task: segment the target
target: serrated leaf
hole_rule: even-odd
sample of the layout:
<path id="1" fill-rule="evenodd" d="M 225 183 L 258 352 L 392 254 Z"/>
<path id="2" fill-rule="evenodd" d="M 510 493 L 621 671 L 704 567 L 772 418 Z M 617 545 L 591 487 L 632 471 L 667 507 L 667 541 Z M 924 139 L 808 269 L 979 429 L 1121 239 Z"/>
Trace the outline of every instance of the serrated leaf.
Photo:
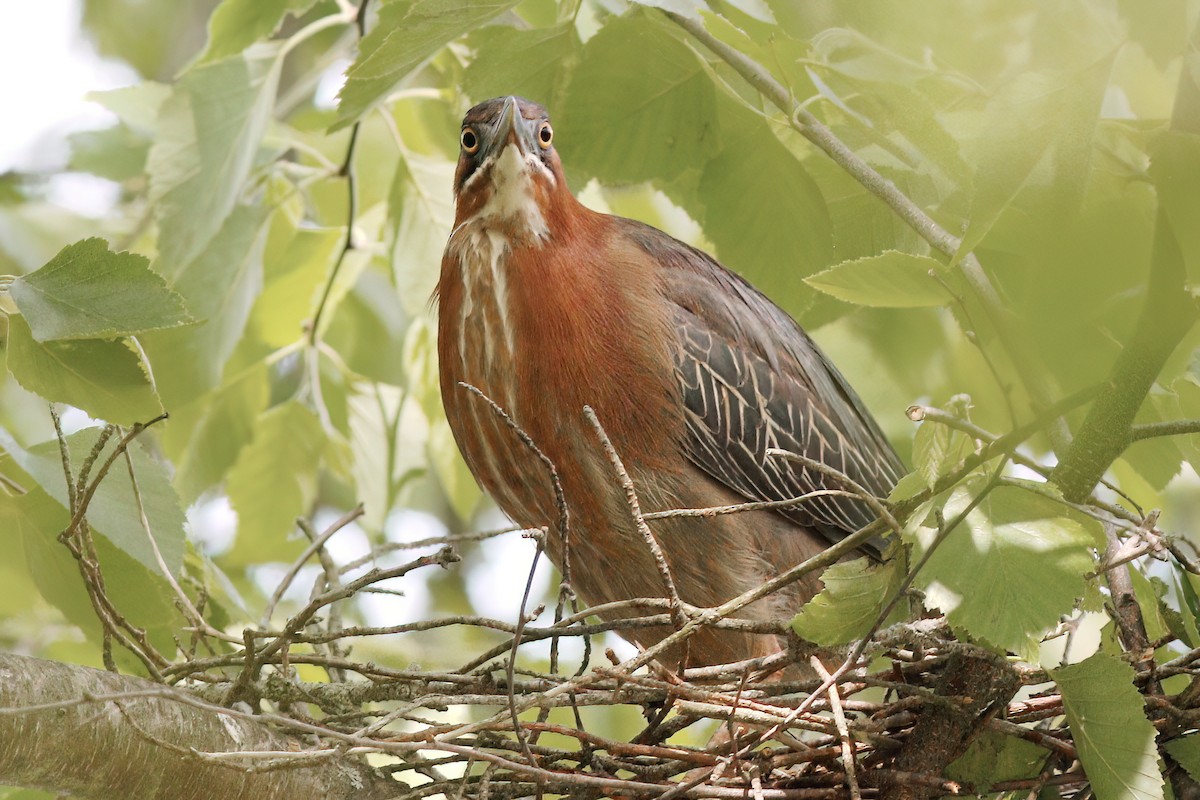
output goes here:
<path id="1" fill-rule="evenodd" d="M 919 427 L 914 437 L 913 446 L 913 461 L 916 472 L 923 478 L 927 486 L 932 488 L 940 478 L 952 472 L 969 456 L 975 452 L 974 441 L 963 432 L 936 421 L 925 421 Z"/>
<path id="2" fill-rule="evenodd" d="M 1169 741 L 1165 744 L 1165 748 L 1172 758 L 1180 764 L 1194 780 L 1200 780 L 1200 734 L 1190 734 Z"/>
<path id="3" fill-rule="evenodd" d="M 127 449 L 137 483 L 137 495 L 131 480 L 129 464 L 122 458 L 116 461 L 97 489 L 89 504 L 87 519 L 92 528 L 152 572 L 162 573 L 153 550 L 156 546 L 167 569 L 176 574 L 180 568 L 185 539 L 184 516 L 164 465 L 150 456 L 137 441 Z M 66 510 L 69 503 L 58 441 L 43 442 L 26 449 L 22 448 L 5 429 L 0 428 L 0 445 L 31 478 Z M 77 472 L 90 453 L 99 435 L 98 428 L 86 428 L 65 437 L 73 469 Z M 93 468 L 91 478 L 97 477 L 100 463 L 111 453 L 116 441 L 113 436 Z M 142 520 L 142 510 L 155 539 L 152 546 Z"/>
<path id="4" fill-rule="evenodd" d="M 227 491 L 239 519 L 237 543 L 230 557 L 239 563 L 286 560 L 297 550 L 296 541 L 288 543 L 288 534 L 295 529 L 295 519 L 309 512 L 316 497 L 318 473 L 327 438 L 314 413 L 298 402 L 289 401 L 264 412 L 256 421 L 253 441 L 242 450 L 226 481 Z"/>
<path id="5" fill-rule="evenodd" d="M 10 291 L 14 300 L 30 326 L 33 337 L 39 341 L 122 337 L 148 330 L 175 327 L 191 322 L 180 297 L 168 287 L 165 280 L 151 269 L 145 256 L 127 252 L 110 252 L 104 239 L 92 238 L 67 246 L 41 268 L 13 281 Z"/>
<path id="6" fill-rule="evenodd" d="M 1164 797 L 1162 776 L 1159 770 L 1155 728 L 1145 715 L 1144 700 L 1134 686 L 1135 675 L 1130 665 L 1113 656 L 1098 653 L 1081 662 L 1051 672 L 1062 694 L 1064 709 L 1081 762 L 1098 800 L 1160 800 Z"/>
<path id="7" fill-rule="evenodd" d="M 316 0 L 224 0 L 209 17 L 207 45 L 200 62 L 209 62 L 243 51 L 259 39 L 268 37 L 276 31 L 288 13 L 300 14 L 313 6 Z"/>
<path id="8" fill-rule="evenodd" d="M 818 290 L 842 300 L 864 306 L 902 308 L 943 306 L 952 299 L 945 287 L 932 275 L 941 269 L 941 264 L 932 258 L 891 250 L 878 255 L 844 262 L 805 279 L 806 283 Z"/>
<path id="9" fill-rule="evenodd" d="M 975 739 L 964 753 L 946 768 L 946 777 L 968 783 L 980 795 L 987 794 L 994 783 L 1032 778 L 1039 774 L 1046 760 L 1046 750 L 1035 744 L 1007 734 L 986 730 Z"/>
<path id="10" fill-rule="evenodd" d="M 892 559 L 882 564 L 873 564 L 868 558 L 861 558 L 831 566 L 820 576 L 825 588 L 809 601 L 792 621 L 794 631 L 804 639 L 822 646 L 829 646 L 848 643 L 866 635 L 885 606 L 895 594 L 904 578 L 905 573 L 901 559 Z"/>
<path id="11" fill-rule="evenodd" d="M 406 76 L 448 43 L 493 19 L 516 4 L 516 0 L 495 0 L 465 3 L 460 0 L 394 0 L 381 8 L 378 21 L 360 44 L 358 57 L 347 72 L 346 81 L 339 95 L 338 119 L 334 130 L 349 125 L 385 98 Z"/>
<path id="12" fill-rule="evenodd" d="M 1070 612 L 1085 590 L 1084 575 L 1094 567 L 1091 550 L 1103 541 L 1097 524 L 1040 495 L 1011 485 L 994 488 L 941 543 L 915 581 L 925 591 L 928 606 L 945 612 L 951 625 L 995 646 L 1035 659 L 1038 639 L 1055 626 L 1062 615 Z M 942 510 L 947 523 L 957 517 L 972 501 L 978 487 L 963 485 L 953 491 Z M 914 559 L 918 558 L 931 546 L 939 531 L 922 521 L 906 529 L 906 538 L 914 544 Z"/>
<path id="13" fill-rule="evenodd" d="M 645 16 L 634 14 L 611 20 L 584 45 L 581 63 L 572 78 L 563 109 L 555 111 L 555 141 L 569 174 L 573 172 L 611 182 L 631 182 L 652 179 L 668 180 L 709 160 L 720 144 L 713 124 L 716 96 L 713 83 L 696 53 Z"/>
<path id="14" fill-rule="evenodd" d="M 21 315 L 8 317 L 7 366 L 12 375 L 25 389 L 53 402 L 61 402 L 81 408 L 92 417 L 123 425 L 147 421 L 162 413 L 162 406 L 139 356 L 122 340 L 109 341 L 92 339 L 39 343 L 34 339 L 26 321 Z"/>
<path id="15" fill-rule="evenodd" d="M 911 499 L 927 488 L 928 484 L 924 476 L 914 470 L 904 475 L 892 490 L 887 499 L 890 504 L 896 504 Z"/>
<path id="16" fill-rule="evenodd" d="M 579 58 L 582 46 L 574 24 L 565 24 L 550 28 L 525 30 L 503 25 L 490 26 L 477 30 L 468 38 L 477 55 L 467 66 L 463 76 L 463 88 L 469 96 L 479 98 L 515 94 L 536 100 L 554 111 L 561 92 Z"/>
<path id="17" fill-rule="evenodd" d="M 194 67 L 184 74 L 160 109 L 155 141 L 149 156 L 150 196 L 159 224 L 159 271 L 169 280 L 200 256 L 237 206 L 253 167 L 265 129 L 271 117 L 281 66 L 278 46 L 259 44 L 241 55 Z M 188 306 L 197 317 L 203 316 L 198 309 Z"/>
<path id="18" fill-rule="evenodd" d="M 821 190 L 807 172 L 802 162 L 780 142 L 764 121 L 723 97 L 719 105 L 722 130 L 738 130 L 738 136 L 703 168 L 699 188 L 704 208 L 703 221 L 705 232 L 725 264 L 743 275 L 795 315 L 804 310 L 814 295 L 801 279 L 832 260 L 832 236 L 829 216 Z"/>

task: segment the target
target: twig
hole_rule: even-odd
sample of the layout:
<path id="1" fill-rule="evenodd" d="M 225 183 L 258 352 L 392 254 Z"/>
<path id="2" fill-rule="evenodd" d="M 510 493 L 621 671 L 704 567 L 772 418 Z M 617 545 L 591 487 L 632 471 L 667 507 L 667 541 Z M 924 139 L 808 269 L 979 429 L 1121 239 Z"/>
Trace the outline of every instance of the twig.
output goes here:
<path id="1" fill-rule="evenodd" d="M 858 783 L 855 761 L 854 742 L 850 735 L 836 683 L 831 683 L 828 692 L 830 706 L 838 731 L 841 740 L 842 758 L 848 786 L 852 800 L 861 800 L 862 796 Z M 814 669 L 826 682 L 830 682 L 832 677 L 818 657 L 814 656 L 809 660 Z"/>
<path id="2" fill-rule="evenodd" d="M 620 457 L 591 406 L 584 406 L 583 411 L 585 417 L 592 426 L 625 494 L 626 502 L 635 526 L 651 553 L 667 596 L 670 600 L 671 612 L 678 631 L 687 623 L 687 617 L 683 610 L 683 602 L 680 596 L 664 552 L 642 514 L 635 487 Z M 685 657 L 681 662 L 681 668 L 686 661 Z"/>
<path id="3" fill-rule="evenodd" d="M 320 323 L 337 277 L 348 255 L 354 248 L 354 227 L 357 216 L 357 203 L 356 178 L 353 161 L 357 143 L 361 128 L 361 120 L 356 120 L 351 127 L 345 156 L 338 173 L 346 179 L 347 187 L 347 217 L 346 234 L 341 248 L 323 288 L 308 331 L 308 345 L 315 348 L 319 341 L 320 333 Z M 355 20 L 360 40 L 366 34 L 366 19 L 369 0 L 361 0 Z"/>

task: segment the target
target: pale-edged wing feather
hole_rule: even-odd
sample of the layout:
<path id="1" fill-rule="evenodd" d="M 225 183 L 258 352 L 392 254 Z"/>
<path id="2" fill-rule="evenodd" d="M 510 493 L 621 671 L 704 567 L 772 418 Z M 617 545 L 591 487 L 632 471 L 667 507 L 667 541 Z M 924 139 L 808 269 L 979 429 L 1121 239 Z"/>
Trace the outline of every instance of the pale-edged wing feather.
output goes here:
<path id="1" fill-rule="evenodd" d="M 846 488 L 797 462 L 765 455 L 770 447 L 798 453 L 843 472 L 872 494 L 885 498 L 904 472 L 898 457 L 854 391 L 797 323 L 754 288 L 707 255 L 651 227 L 623 219 L 627 234 L 662 265 L 660 288 L 674 307 L 677 339 L 674 358 L 687 420 L 687 456 L 700 468 L 750 500 L 783 501 L 823 488 Z M 876 518 L 868 505 L 859 499 L 823 495 L 778 512 L 834 543 Z M 865 550 L 878 556 L 883 541 L 876 538 Z"/>

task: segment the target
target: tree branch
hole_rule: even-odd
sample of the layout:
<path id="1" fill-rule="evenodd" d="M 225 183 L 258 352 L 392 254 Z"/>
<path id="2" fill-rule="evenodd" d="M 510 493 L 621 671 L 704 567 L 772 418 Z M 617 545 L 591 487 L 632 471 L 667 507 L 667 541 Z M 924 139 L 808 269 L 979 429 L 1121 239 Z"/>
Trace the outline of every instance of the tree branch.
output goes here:
<path id="1" fill-rule="evenodd" d="M 1111 464 L 1134 440 L 1133 421 L 1168 358 L 1197 319 L 1197 308 L 1187 289 L 1188 276 L 1184 257 L 1167 207 L 1167 198 L 1172 182 L 1181 178 L 1165 168 L 1152 171 L 1159 196 L 1146 297 L 1134 333 L 1113 364 L 1104 390 L 1091 407 L 1077 436 L 1052 475 L 1067 501 L 1078 502 L 1086 499 Z M 1185 67 L 1180 76 L 1171 126 L 1160 141 L 1169 144 L 1172 135 L 1185 129 L 1189 112 L 1197 103 L 1200 90 L 1190 70 Z M 1200 42 L 1199 25 L 1192 31 L 1191 46 L 1195 50 Z"/>
<path id="2" fill-rule="evenodd" d="M 128 798 L 132 800 L 177 800 L 220 797 L 230 800 L 278 800 L 307 797 L 383 800 L 406 787 L 350 757 L 298 764 L 284 768 L 255 766 L 252 756 L 236 760 L 213 758 L 208 754 L 264 753 L 281 758 L 301 758 L 308 745 L 256 722 L 206 709 L 191 697 L 186 705 L 170 697 L 178 692 L 145 680 L 81 666 L 0 653 L 0 783 L 67 793 L 80 798 Z"/>

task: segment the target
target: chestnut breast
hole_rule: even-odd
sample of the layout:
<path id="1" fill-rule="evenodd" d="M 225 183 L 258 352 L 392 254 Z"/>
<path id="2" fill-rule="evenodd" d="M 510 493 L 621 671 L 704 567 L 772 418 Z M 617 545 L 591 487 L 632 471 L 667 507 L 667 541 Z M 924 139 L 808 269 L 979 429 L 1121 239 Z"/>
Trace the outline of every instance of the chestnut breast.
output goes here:
<path id="1" fill-rule="evenodd" d="M 612 503 L 616 480 L 582 408 L 591 405 L 633 476 L 649 474 L 678 462 L 684 431 L 670 348 L 673 330 L 662 303 L 637 299 L 660 295 L 655 264 L 641 251 L 616 234 L 610 218 L 577 206 L 571 220 L 549 219 L 543 236 L 482 220 L 468 220 L 457 228 L 444 254 L 439 289 L 439 351 L 443 400 L 454 435 L 474 475 L 508 515 L 523 526 L 553 525 L 558 515 L 548 470 L 496 412 L 458 383 L 472 384 L 499 405 L 555 465 L 577 529 L 592 537 L 604 535 L 595 525 Z"/>

